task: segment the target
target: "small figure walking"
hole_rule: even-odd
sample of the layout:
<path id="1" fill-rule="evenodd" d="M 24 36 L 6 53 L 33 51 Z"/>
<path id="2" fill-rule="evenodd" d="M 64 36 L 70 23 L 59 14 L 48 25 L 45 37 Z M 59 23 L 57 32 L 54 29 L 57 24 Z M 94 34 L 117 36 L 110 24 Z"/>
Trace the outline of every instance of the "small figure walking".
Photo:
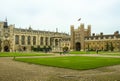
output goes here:
<path id="1" fill-rule="evenodd" d="M 61 50 L 60 52 L 59 52 L 61 56 L 62 54 Z"/>
<path id="2" fill-rule="evenodd" d="M 96 49 L 96 53 L 98 54 L 98 49 Z"/>

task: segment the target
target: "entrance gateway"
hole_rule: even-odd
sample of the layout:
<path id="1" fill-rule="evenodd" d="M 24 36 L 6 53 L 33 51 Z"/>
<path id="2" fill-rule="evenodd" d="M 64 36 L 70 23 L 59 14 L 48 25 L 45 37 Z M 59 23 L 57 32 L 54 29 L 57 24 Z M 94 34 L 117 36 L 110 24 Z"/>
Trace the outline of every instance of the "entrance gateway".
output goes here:
<path id="1" fill-rule="evenodd" d="M 9 40 L 5 40 L 4 42 L 3 40 L 3 46 L 4 44 L 3 51 L 6 52 L 10 52 L 10 41 Z"/>
<path id="2" fill-rule="evenodd" d="M 8 46 L 5 46 L 4 48 L 4 52 L 9 52 L 10 51 Z"/>
<path id="3" fill-rule="evenodd" d="M 81 46 L 80 42 L 77 42 L 76 45 L 76 51 L 80 51 L 81 50 Z"/>

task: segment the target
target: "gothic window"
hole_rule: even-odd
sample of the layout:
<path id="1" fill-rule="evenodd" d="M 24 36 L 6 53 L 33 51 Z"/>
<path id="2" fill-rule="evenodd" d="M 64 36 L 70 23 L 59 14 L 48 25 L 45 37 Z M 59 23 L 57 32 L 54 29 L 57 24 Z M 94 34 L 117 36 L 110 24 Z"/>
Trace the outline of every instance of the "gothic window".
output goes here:
<path id="1" fill-rule="evenodd" d="M 48 37 L 46 37 L 45 40 L 46 45 L 48 45 Z"/>
<path id="2" fill-rule="evenodd" d="M 33 36 L 33 45 L 36 45 L 36 38 L 37 37 Z"/>
<path id="3" fill-rule="evenodd" d="M 40 40 L 40 45 L 43 45 L 43 37 L 41 37 Z"/>
<path id="4" fill-rule="evenodd" d="M 55 46 L 58 46 L 58 39 L 55 39 Z"/>
<path id="5" fill-rule="evenodd" d="M 25 45 L 25 36 L 22 36 L 21 39 L 21 44 L 24 45 Z"/>
<path id="6" fill-rule="evenodd" d="M 52 45 L 53 40 L 54 39 L 50 38 L 50 45 Z"/>
<path id="7" fill-rule="evenodd" d="M 32 44 L 31 43 L 31 37 L 29 35 L 27 39 L 28 41 L 28 45 Z"/>
<path id="8" fill-rule="evenodd" d="M 19 36 L 17 34 L 15 37 L 15 44 L 19 44 Z"/>

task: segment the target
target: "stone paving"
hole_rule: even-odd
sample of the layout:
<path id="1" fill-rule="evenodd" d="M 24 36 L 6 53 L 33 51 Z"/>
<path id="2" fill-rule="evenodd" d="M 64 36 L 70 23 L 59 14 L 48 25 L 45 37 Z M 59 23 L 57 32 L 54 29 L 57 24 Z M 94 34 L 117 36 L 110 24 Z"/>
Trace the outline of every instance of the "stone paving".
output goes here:
<path id="1" fill-rule="evenodd" d="M 39 65 L 30 64 L 21 62 L 19 62 L 12 60 L 14 58 L 8 57 L 0 57 L 0 81 L 120 81 L 120 65 L 113 66 L 107 67 L 97 68 L 99 69 L 87 70 L 83 71 L 67 69 L 54 67 L 51 67 Z"/>

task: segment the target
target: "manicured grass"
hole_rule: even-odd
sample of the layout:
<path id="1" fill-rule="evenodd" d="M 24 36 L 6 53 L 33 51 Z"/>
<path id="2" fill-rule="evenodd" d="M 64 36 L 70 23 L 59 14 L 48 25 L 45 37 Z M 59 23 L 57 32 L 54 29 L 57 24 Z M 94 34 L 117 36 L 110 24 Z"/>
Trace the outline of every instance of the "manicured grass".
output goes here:
<path id="1" fill-rule="evenodd" d="M 84 51 L 72 51 L 68 53 L 73 54 L 96 54 L 96 52 L 94 51 L 86 51 L 88 52 Z"/>
<path id="2" fill-rule="evenodd" d="M 109 55 L 116 56 L 120 56 L 120 52 L 100 52 L 101 55 Z"/>
<path id="3" fill-rule="evenodd" d="M 120 64 L 120 58 L 115 58 L 101 57 L 95 57 L 81 56 L 67 56 L 63 57 L 53 57 L 39 58 L 17 58 L 14 60 L 19 61 L 35 64 L 42 65 L 44 65 L 57 67 L 66 68 L 80 70 L 84 70 L 97 68 L 102 67 L 115 65 Z"/>
<path id="4" fill-rule="evenodd" d="M 68 53 L 73 54 L 97 54 L 96 51 L 86 51 L 88 52 L 82 51 L 72 51 Z M 119 57 L 120 53 L 120 52 L 115 52 L 103 51 L 99 51 L 98 54 L 107 55 L 118 55 Z"/>
<path id="5" fill-rule="evenodd" d="M 0 52 L 0 57 L 15 57 L 13 56 L 17 57 L 28 56 L 48 56 L 53 54 L 44 54 L 38 53 L 32 52 L 34 53 L 30 52 L 32 53 L 19 52 Z"/>

